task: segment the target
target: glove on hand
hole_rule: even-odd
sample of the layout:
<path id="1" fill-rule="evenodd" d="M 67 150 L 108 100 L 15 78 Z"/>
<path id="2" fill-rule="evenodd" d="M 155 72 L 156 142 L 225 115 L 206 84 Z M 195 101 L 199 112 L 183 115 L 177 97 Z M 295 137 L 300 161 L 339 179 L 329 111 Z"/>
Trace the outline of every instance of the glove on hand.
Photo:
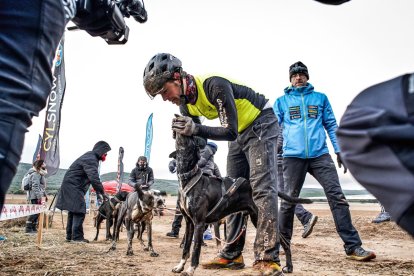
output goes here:
<path id="1" fill-rule="evenodd" d="M 345 164 L 344 165 L 341 159 L 340 154 L 341 153 L 336 153 L 337 157 L 337 161 L 339 169 L 340 167 L 341 169 L 343 165 L 344 171 L 344 175 L 347 171 L 347 168 Z"/>
<path id="2" fill-rule="evenodd" d="M 180 135 L 191 136 L 197 134 L 197 129 L 196 125 L 192 119 L 193 118 L 191 118 L 187 116 L 182 116 L 175 114 L 176 118 L 173 119 L 172 124 L 172 130 L 177 133 L 182 134 Z"/>

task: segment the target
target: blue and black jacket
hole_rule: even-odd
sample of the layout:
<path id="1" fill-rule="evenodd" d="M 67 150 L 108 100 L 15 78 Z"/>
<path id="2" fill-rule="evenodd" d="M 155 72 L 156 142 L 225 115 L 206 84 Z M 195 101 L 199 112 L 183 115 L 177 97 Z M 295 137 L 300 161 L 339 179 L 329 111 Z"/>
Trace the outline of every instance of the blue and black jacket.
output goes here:
<path id="1" fill-rule="evenodd" d="M 320 156 L 329 152 L 326 142 L 326 131 L 332 143 L 335 153 L 340 152 L 335 133 L 338 126 L 335 117 L 328 99 L 326 95 L 322 93 L 314 91 L 314 87 L 309 83 L 305 86 L 301 87 L 297 87 L 290 86 L 285 89 L 285 95 L 278 98 L 274 104 L 273 108 L 278 119 L 280 125 L 283 125 L 283 157 L 311 158 L 315 158 Z"/>

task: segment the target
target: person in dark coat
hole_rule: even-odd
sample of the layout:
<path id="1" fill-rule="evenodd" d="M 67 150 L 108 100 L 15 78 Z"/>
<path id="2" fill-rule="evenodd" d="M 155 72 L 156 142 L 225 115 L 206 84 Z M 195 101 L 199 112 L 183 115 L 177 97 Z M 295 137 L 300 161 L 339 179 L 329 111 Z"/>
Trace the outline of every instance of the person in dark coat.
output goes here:
<path id="1" fill-rule="evenodd" d="M 414 96 L 414 73 L 399 76 L 387 81 L 369 87 L 356 96 L 347 108 L 341 120 L 337 133 L 338 138 L 343 155 L 343 159 L 355 179 L 374 196 L 378 199 L 393 220 L 414 238 Z"/>
<path id="2" fill-rule="evenodd" d="M 149 190 L 151 185 L 154 183 L 154 176 L 152 168 L 148 166 L 147 158 L 144 156 L 140 156 L 136 164 L 136 167 L 131 171 L 128 184 L 132 187 L 137 188 L 134 186 L 139 185 L 137 186 L 144 190 Z"/>
<path id="3" fill-rule="evenodd" d="M 68 210 L 68 215 L 66 231 L 66 241 L 81 242 L 89 243 L 89 241 L 84 238 L 83 223 L 86 212 L 86 203 L 84 197 L 91 184 L 99 197 L 109 198 L 105 195 L 103 186 L 98 173 L 99 161 L 105 161 L 107 154 L 111 149 L 108 143 L 104 141 L 99 141 L 94 145 L 93 150 L 87 152 L 73 162 L 65 174 L 59 193 L 56 206 L 59 210 Z"/>

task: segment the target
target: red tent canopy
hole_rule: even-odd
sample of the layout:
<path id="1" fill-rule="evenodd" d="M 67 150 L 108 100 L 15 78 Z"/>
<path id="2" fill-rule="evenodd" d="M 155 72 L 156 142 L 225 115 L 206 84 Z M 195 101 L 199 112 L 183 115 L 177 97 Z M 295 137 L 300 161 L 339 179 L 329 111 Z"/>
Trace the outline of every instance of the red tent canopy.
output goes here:
<path id="1" fill-rule="evenodd" d="M 115 195 L 117 190 L 118 182 L 115 180 L 110 180 L 112 181 L 108 181 L 102 182 L 104 189 L 105 193 L 113 195 Z M 133 192 L 134 190 L 134 188 L 125 183 L 122 183 L 121 191 Z M 92 188 L 91 192 L 95 192 L 96 191 Z"/>

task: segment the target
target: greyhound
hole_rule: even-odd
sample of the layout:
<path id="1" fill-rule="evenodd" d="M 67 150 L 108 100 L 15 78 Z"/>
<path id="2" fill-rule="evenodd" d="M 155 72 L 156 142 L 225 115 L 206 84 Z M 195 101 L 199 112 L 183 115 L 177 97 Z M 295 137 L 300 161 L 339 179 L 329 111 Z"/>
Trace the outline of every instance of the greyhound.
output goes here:
<path id="1" fill-rule="evenodd" d="M 122 201 L 125 201 L 128 194 L 128 192 L 124 191 L 120 191 L 112 198 L 108 201 L 106 201 L 99 207 L 97 216 L 95 218 L 96 235 L 93 241 L 97 241 L 99 233 L 100 225 L 103 220 L 106 219 L 106 240 L 114 239 L 110 231 L 111 226 L 114 225 L 113 234 L 115 230 L 114 218 L 117 218 L 117 214 Z"/>
<path id="2" fill-rule="evenodd" d="M 181 261 L 171 270 L 182 275 L 192 276 L 199 263 L 200 251 L 203 240 L 202 236 L 206 223 L 211 223 L 216 222 L 230 214 L 242 211 L 248 212 L 252 222 L 255 227 L 257 226 L 258 216 L 258 210 L 253 201 L 251 185 L 249 181 L 241 177 L 235 180 L 228 177 L 221 179 L 210 177 L 203 175 L 197 164 L 200 157 L 199 149 L 194 138 L 190 136 L 184 136 L 176 133 L 176 147 L 177 173 L 179 180 L 179 196 L 180 210 L 186 221 L 186 228 L 184 245 Z M 312 201 L 308 199 L 293 198 L 283 193 L 278 193 L 279 197 L 293 203 L 311 203 Z M 282 238 L 281 243 L 286 253 L 287 266 L 291 265 L 291 258 L 290 247 Z M 191 261 L 191 266 L 183 273 L 185 264 L 190 255 L 190 249 L 194 233 L 194 243 Z"/>
<path id="3" fill-rule="evenodd" d="M 150 257 L 157 257 L 160 255 L 154 251 L 152 244 L 152 223 L 154 204 L 155 203 L 154 196 L 150 191 L 143 191 L 140 187 L 136 187 L 136 192 L 133 192 L 128 195 L 126 201 L 122 204 L 121 209 L 119 213 L 115 231 L 115 238 L 110 249 L 108 250 L 116 250 L 116 241 L 119 240 L 119 229 L 124 221 L 126 227 L 128 240 L 128 247 L 126 255 L 130 256 L 133 255 L 132 244 L 133 237 L 135 232 L 134 228 L 134 224 L 138 224 L 144 222 L 147 227 L 148 241 L 148 246 L 143 248 L 146 251 L 150 251 Z"/>

